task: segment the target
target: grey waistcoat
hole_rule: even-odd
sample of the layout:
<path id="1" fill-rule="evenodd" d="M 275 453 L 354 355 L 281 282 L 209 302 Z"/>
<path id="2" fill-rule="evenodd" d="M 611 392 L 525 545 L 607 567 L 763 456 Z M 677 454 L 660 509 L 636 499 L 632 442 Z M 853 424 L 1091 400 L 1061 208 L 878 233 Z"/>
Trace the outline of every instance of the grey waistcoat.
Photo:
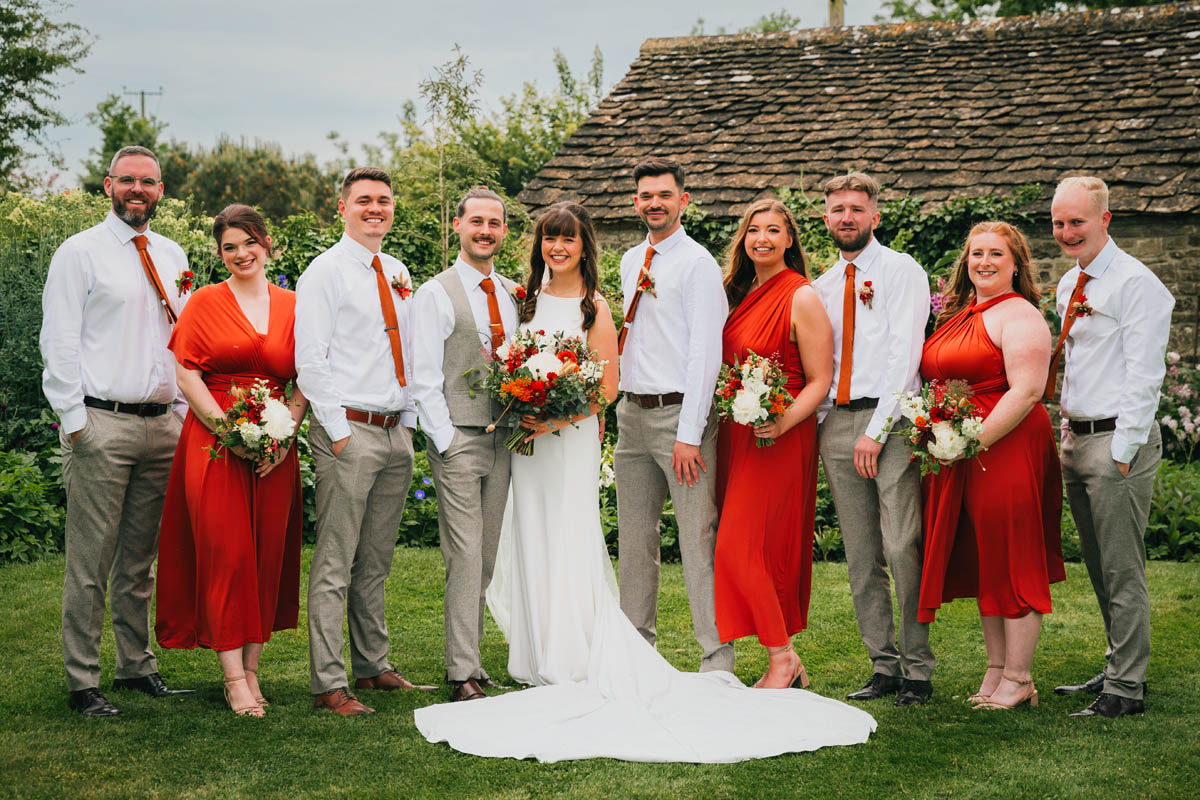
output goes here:
<path id="1" fill-rule="evenodd" d="M 444 343 L 443 360 L 443 392 L 453 425 L 461 427 L 484 427 L 495 421 L 504 408 L 492 400 L 481 384 L 489 363 L 487 352 L 490 343 L 485 341 L 478 330 L 463 283 L 455 269 L 451 268 L 433 277 L 445 288 L 454 312 L 455 326 Z M 500 285 L 496 292 L 510 294 L 516 287 L 512 281 L 497 273 Z M 507 427 L 515 424 L 517 416 L 510 411 L 497 425 Z M 516 331 L 506 331 L 511 337 Z M 498 297 L 499 304 L 506 301 Z M 474 373 L 466 374 L 474 368 Z"/>

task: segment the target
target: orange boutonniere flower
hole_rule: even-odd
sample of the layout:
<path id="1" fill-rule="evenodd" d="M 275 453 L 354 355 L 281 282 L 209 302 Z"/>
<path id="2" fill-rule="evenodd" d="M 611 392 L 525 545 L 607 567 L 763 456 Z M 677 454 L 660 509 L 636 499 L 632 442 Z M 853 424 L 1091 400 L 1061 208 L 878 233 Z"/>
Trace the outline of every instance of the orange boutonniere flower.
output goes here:
<path id="1" fill-rule="evenodd" d="M 866 280 L 858 290 L 858 296 L 861 302 L 870 310 L 873 306 L 873 299 L 875 294 L 871 280 Z"/>
<path id="2" fill-rule="evenodd" d="M 403 299 L 407 299 L 412 293 L 410 281 L 402 280 L 399 276 L 392 279 L 390 284 L 392 289 Z"/>
<path id="3" fill-rule="evenodd" d="M 648 293 L 653 296 L 657 297 L 654 278 L 648 271 L 643 269 L 639 278 L 638 285 L 638 290 L 644 293 Z"/>
<path id="4" fill-rule="evenodd" d="M 1088 302 L 1086 296 L 1081 294 L 1078 300 L 1074 305 L 1071 312 L 1075 317 L 1089 316 L 1093 313 L 1093 309 Z"/>
<path id="5" fill-rule="evenodd" d="M 516 301 L 520 302 L 524 301 L 527 296 L 526 288 L 518 285 L 514 289 L 512 293 L 513 296 Z"/>

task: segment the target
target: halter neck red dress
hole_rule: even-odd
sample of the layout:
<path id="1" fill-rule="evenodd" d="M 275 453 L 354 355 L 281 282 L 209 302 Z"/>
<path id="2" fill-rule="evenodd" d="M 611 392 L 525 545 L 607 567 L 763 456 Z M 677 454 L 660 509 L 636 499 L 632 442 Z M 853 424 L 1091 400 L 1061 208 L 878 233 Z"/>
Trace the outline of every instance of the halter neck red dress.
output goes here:
<path id="1" fill-rule="evenodd" d="M 302 506 L 298 458 L 294 446 L 284 461 L 265 477 L 257 477 L 252 463 L 227 452 L 213 460 L 205 449 L 215 444 L 215 436 L 189 411 L 184 423 L 168 484 L 160 537 L 156 613 L 156 637 L 161 646 L 172 648 L 204 647 L 220 651 L 269 640 L 273 631 L 298 627 Z M 271 284 L 268 332 L 260 335 L 246 318 L 228 286 L 223 283 L 199 288 L 184 308 L 168 345 L 179 362 L 201 371 L 212 396 L 224 410 L 232 404 L 231 385 L 247 386 L 263 377 L 279 392 L 294 376 L 294 293 Z"/>
<path id="2" fill-rule="evenodd" d="M 940 604 L 961 597 L 977 597 L 981 616 L 1020 618 L 1032 611 L 1051 613 L 1050 583 L 1065 580 L 1060 533 L 1062 482 L 1060 465 L 1047 410 L 1039 402 L 1011 432 L 974 458 L 955 463 L 924 479 L 924 560 L 917 619 L 931 623 Z M 973 302 L 937 329 L 925 342 L 920 372 L 924 381 L 964 379 L 973 387 L 977 413 L 985 418 L 1008 389 L 1002 353 L 987 333 L 982 313 L 994 305 L 1019 295 L 1014 291 L 978 305 Z"/>
<path id="3" fill-rule="evenodd" d="M 817 473 L 817 426 L 815 413 L 776 439 L 774 446 L 758 448 L 751 427 L 724 420 L 718 438 L 717 499 L 720 515 L 715 556 L 715 615 L 720 639 L 725 642 L 756 634 L 765 647 L 787 645 L 791 635 L 805 629 L 810 595 Z M 797 345 L 788 340 L 794 291 L 809 283 L 802 275 L 786 269 L 752 292 L 731 312 L 723 331 L 723 358 L 726 363 L 744 359 L 749 351 L 779 360 L 787 377 L 786 389 L 794 396 L 806 385 Z"/>

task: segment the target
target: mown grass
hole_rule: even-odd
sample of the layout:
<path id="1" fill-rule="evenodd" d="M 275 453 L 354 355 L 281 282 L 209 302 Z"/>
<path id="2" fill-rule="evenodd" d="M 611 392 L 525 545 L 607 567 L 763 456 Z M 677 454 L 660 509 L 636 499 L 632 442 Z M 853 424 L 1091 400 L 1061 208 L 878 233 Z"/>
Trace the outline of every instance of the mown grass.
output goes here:
<path id="1" fill-rule="evenodd" d="M 1150 563 L 1154 651 L 1146 716 L 1113 721 L 1068 719 L 1084 701 L 1052 695 L 1053 685 L 1090 677 L 1102 663 L 1103 632 L 1087 576 L 1080 564 L 1068 565 L 1068 581 L 1053 588 L 1056 613 L 1048 617 L 1034 670 L 1042 703 L 1013 712 L 974 713 L 962 699 L 974 689 L 986 664 L 973 603 L 960 601 L 944 608 L 932 632 L 938 660 L 934 699 L 925 707 L 898 709 L 883 703 L 869 704 L 880 726 L 867 744 L 729 765 L 635 764 L 603 759 L 555 764 L 474 758 L 425 741 L 412 726 L 415 707 L 447 698 L 446 690 L 434 695 L 360 692 L 380 713 L 351 720 L 313 711 L 309 694 L 306 637 L 301 630 L 277 634 L 264 655 L 260 676 L 272 704 L 267 720 L 238 719 L 224 708 L 216 657 L 208 651 L 160 651 L 160 670 L 173 686 L 198 688 L 198 695 L 157 701 L 132 692 L 107 692 L 123 713 L 115 719 L 84 720 L 66 709 L 59 642 L 62 558 L 0 569 L 0 697 L 6 708 L 0 722 L 0 795 L 19 797 L 133 797 L 694 798 L 1016 798 L 1183 798 L 1200 794 L 1200 723 L 1200 564 Z M 442 675 L 441 562 L 436 549 L 399 549 L 388 589 L 393 661 L 402 672 L 418 682 L 440 683 Z M 797 639 L 816 691 L 835 698 L 859 687 L 870 671 L 854 622 L 844 564 L 817 564 L 809 629 Z M 700 655 L 691 635 L 679 566 L 665 566 L 659 648 L 676 666 L 695 670 Z M 766 666 L 761 647 L 742 641 L 737 650 L 739 678 L 752 682 Z M 507 647 L 491 623 L 484 642 L 485 663 L 494 674 L 504 675 Z M 109 689 L 113 655 L 111 633 L 105 631 L 102 690 Z"/>

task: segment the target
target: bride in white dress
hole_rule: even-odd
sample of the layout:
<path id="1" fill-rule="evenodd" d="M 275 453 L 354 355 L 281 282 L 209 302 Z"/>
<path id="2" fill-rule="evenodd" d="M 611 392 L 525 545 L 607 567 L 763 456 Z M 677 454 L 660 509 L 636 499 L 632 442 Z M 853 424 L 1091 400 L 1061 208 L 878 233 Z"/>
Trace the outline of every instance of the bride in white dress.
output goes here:
<path id="1" fill-rule="evenodd" d="M 687 673 L 676 670 L 641 636 L 620 611 L 613 568 L 604 543 L 599 514 L 600 435 L 595 414 L 571 421 L 524 419 L 522 423 L 537 438 L 533 456 L 512 455 L 512 494 L 492 583 L 487 592 L 488 607 L 510 644 L 508 669 L 513 678 L 534 688 L 479 700 L 426 707 L 415 711 L 416 727 L 431 742 L 447 741 L 454 749 L 479 756 L 533 758 L 546 762 L 595 757 L 658 762 L 732 762 L 827 746 L 863 743 L 875 728 L 875 719 L 860 709 L 799 689 L 750 690 L 728 672 Z M 617 385 L 617 336 L 607 304 L 597 293 L 597 250 L 591 220 L 581 205 L 564 203 L 551 207 L 537 220 L 528 294 L 536 299 L 536 311 L 521 327 L 583 336 L 607 363 L 603 386 L 610 403 Z M 595 321 L 585 330 L 585 305 Z M 552 279 L 541 285 L 547 267 Z"/>

